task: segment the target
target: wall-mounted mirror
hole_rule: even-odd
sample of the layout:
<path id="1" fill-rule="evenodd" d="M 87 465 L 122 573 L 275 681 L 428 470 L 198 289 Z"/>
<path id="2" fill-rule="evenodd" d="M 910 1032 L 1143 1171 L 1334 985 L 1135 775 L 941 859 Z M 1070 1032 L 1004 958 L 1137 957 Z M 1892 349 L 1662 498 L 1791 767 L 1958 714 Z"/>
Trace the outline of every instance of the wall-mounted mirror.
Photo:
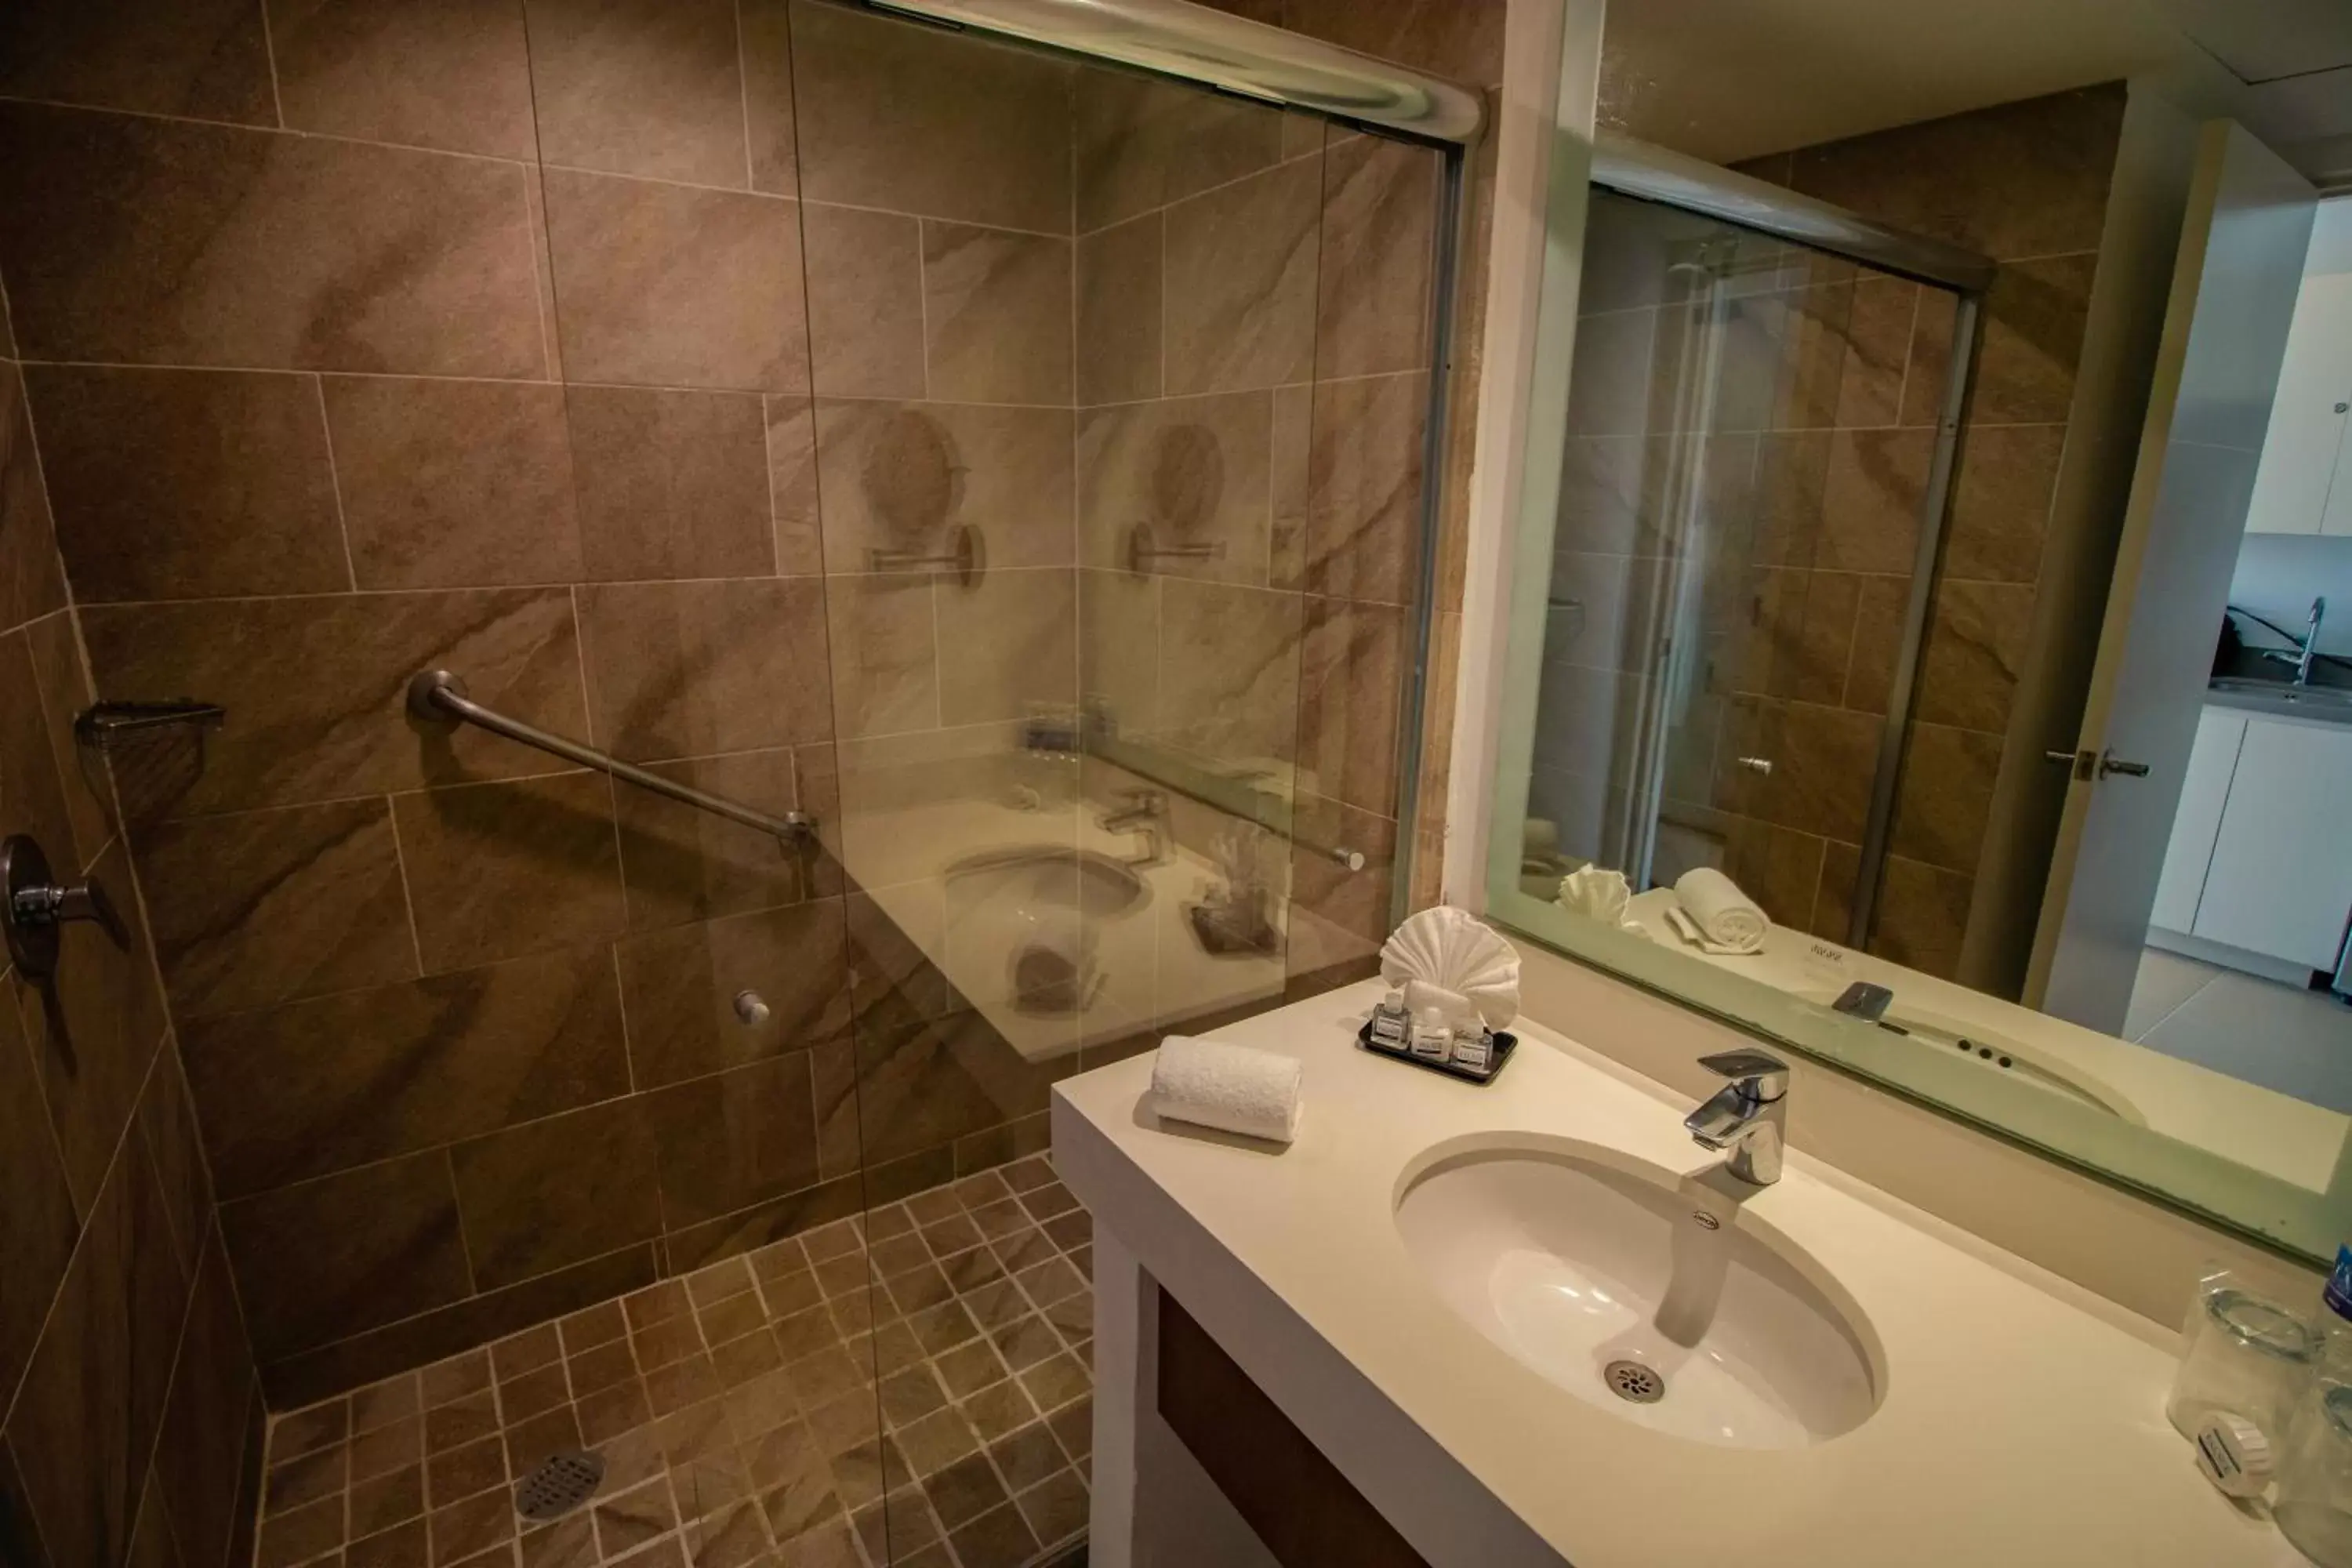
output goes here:
<path id="1" fill-rule="evenodd" d="M 2311 93 L 2307 75 L 2352 83 L 2352 12 L 2135 3 L 1981 6 L 1932 17 L 1831 0 L 1798 0 L 1696 24 L 1679 2 L 1612 10 L 1590 163 L 1557 174 L 1524 486 L 1487 894 L 1489 912 L 1534 938 L 2094 1170 L 2317 1258 L 2351 1227 L 2352 829 L 2352 89 Z"/>

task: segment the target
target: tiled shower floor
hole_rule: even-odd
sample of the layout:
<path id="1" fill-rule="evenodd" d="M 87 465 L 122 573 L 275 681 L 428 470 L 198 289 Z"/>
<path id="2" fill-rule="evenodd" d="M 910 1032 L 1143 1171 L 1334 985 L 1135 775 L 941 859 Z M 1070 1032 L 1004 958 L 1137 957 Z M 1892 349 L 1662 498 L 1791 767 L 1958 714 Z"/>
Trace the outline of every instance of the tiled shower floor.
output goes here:
<path id="1" fill-rule="evenodd" d="M 1088 1507 L 1093 1301 L 1089 1218 L 1040 1156 L 966 1179 L 541 1325 L 480 1350 L 271 1419 L 257 1568 L 1011 1568 L 1051 1556 L 1083 1532 Z M 549 1525 L 523 1527 L 513 1509 L 514 1482 L 551 1452 L 582 1446 L 603 1454 L 607 1474 L 593 1502 Z"/>

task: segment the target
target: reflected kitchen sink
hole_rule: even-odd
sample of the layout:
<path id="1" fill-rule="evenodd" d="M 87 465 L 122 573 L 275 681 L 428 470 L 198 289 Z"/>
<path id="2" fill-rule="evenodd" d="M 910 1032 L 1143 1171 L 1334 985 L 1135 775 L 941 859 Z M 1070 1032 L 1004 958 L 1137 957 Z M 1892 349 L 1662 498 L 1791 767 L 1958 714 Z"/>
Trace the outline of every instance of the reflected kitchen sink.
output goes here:
<path id="1" fill-rule="evenodd" d="M 1409 1183 L 1397 1202 L 1396 1222 L 1406 1245 L 1443 1299 L 1465 1321 L 1527 1367 L 1577 1397 L 1645 1427 L 1716 1446 L 1781 1448 L 1817 1444 L 1856 1427 L 1875 1409 L 1884 1379 L 1874 1371 L 1873 1337 L 1819 1266 L 1708 1186 L 1595 1145 L 1560 1142 L 1538 1147 L 1474 1148 L 1442 1157 Z"/>
<path id="2" fill-rule="evenodd" d="M 2327 686 L 2295 687 L 2286 682 L 2243 677 L 2221 677 L 2209 682 L 2210 698 L 2227 706 L 2294 713 L 2338 721 L 2352 721 L 2352 688 Z"/>

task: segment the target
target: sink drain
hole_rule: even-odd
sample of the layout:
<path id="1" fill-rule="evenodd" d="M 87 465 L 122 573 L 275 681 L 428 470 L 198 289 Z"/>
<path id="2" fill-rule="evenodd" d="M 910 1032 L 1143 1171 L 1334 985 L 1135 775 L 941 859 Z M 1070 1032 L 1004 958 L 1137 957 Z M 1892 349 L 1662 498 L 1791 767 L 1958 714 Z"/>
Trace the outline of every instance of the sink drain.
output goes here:
<path id="1" fill-rule="evenodd" d="M 1662 1375 L 1647 1365 L 1633 1360 L 1620 1360 L 1608 1363 L 1602 1370 L 1603 1380 L 1609 1388 L 1622 1399 L 1638 1404 L 1649 1404 L 1660 1401 L 1665 1391 L 1665 1382 Z"/>
<path id="2" fill-rule="evenodd" d="M 554 1454 L 534 1468 L 519 1484 L 515 1496 L 516 1512 L 523 1519 L 533 1522 L 551 1521 L 581 1506 L 593 1495 L 604 1476 L 604 1461 L 599 1454 L 566 1450 Z"/>

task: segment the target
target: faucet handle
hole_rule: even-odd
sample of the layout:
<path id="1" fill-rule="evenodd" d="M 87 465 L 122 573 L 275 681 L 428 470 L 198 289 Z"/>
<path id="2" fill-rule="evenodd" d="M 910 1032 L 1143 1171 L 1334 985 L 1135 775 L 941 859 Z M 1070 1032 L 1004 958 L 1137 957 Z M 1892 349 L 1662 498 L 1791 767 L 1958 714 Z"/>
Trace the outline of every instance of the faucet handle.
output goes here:
<path id="1" fill-rule="evenodd" d="M 1790 1068 L 1783 1060 L 1756 1048 L 1741 1048 L 1698 1058 L 1699 1065 L 1724 1078 L 1735 1080 L 1740 1089 L 1760 1102 L 1769 1102 L 1784 1097 L 1788 1088 Z"/>

